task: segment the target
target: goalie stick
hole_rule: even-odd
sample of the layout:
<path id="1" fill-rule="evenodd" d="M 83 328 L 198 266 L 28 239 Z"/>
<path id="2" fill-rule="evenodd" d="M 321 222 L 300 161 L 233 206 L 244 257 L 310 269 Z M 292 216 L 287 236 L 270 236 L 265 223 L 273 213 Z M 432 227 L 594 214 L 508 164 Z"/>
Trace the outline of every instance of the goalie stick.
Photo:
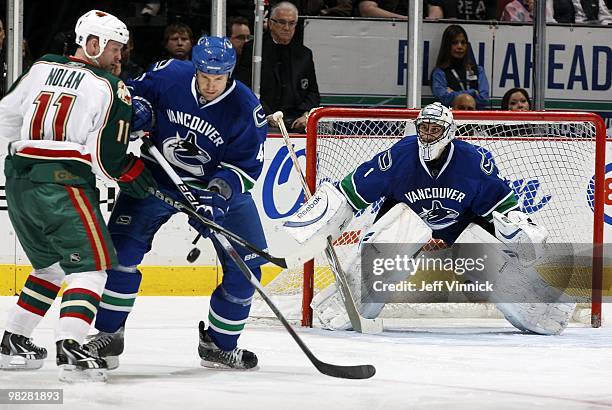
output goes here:
<path id="1" fill-rule="evenodd" d="M 189 201 L 189 205 L 181 204 L 188 215 L 195 217 L 210 228 L 213 236 L 237 265 L 243 274 L 257 290 L 266 303 L 278 318 L 300 348 L 319 372 L 332 377 L 352 379 L 366 379 L 372 377 L 376 371 L 373 365 L 362 365 L 346 366 L 330 364 L 320 360 L 313 354 L 265 292 L 260 282 L 253 274 L 229 241 L 228 237 L 235 239 L 232 235 L 236 236 L 213 222 L 202 217 L 196 212 L 195 207 L 200 204 L 180 178 L 149 139 L 143 140 L 144 146 L 164 170 L 185 198 Z M 173 201 L 175 206 L 177 201 Z"/>
<path id="2" fill-rule="evenodd" d="M 344 271 L 341 266 L 340 262 L 333 246 L 332 240 L 331 236 L 327 238 L 327 244 L 325 253 L 335 278 L 337 287 L 345 307 L 352 326 L 355 331 L 367 334 L 381 333 L 383 330 L 382 319 L 365 319 L 359 312 L 357 308 Z M 273 114 L 273 118 L 277 123 L 281 132 L 283 139 L 291 157 L 294 168 L 298 174 L 307 201 L 312 195 L 306 181 L 283 120 L 283 114 L 280 110 Z"/>

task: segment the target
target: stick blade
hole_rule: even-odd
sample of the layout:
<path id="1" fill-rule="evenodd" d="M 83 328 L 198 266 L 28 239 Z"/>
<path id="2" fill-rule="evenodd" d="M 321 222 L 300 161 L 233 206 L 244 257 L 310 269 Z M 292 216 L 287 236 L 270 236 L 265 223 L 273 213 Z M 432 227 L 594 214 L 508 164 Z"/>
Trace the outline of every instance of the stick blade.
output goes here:
<path id="1" fill-rule="evenodd" d="M 358 320 L 359 328 L 355 330 L 363 334 L 379 334 L 383 332 L 383 321 L 381 318 L 371 319 L 366 319 L 358 315 L 356 320 Z"/>
<path id="2" fill-rule="evenodd" d="M 315 365 L 320 372 L 324 374 L 332 377 L 348 379 L 368 379 L 375 375 L 376 371 L 375 367 L 371 365 L 361 365 L 347 366 L 335 365 L 319 361 Z"/>

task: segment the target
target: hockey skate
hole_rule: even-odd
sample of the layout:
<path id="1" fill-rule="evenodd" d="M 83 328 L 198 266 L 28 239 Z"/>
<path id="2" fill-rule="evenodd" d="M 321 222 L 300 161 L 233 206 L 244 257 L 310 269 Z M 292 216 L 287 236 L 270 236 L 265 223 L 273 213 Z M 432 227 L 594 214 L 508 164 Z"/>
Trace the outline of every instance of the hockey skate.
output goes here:
<path id="1" fill-rule="evenodd" d="M 224 351 L 218 348 L 206 330 L 204 322 L 200 320 L 199 327 L 199 341 L 198 352 L 201 359 L 201 365 L 204 367 L 222 369 L 237 369 L 244 370 L 251 369 L 257 366 L 258 361 L 256 355 L 248 350 L 236 348 L 230 351 Z"/>
<path id="2" fill-rule="evenodd" d="M 119 367 L 119 355 L 123 353 L 124 349 L 124 328 L 122 327 L 114 333 L 99 332 L 99 333 L 87 337 L 86 342 L 83 347 L 94 356 L 105 359 L 108 370 L 113 370 Z"/>
<path id="3" fill-rule="evenodd" d="M 56 341 L 57 353 L 56 362 L 60 369 L 59 376 L 60 381 L 67 382 L 106 382 L 107 378 L 106 372 L 107 368 L 105 360 L 92 355 L 82 346 L 74 340 L 68 339 Z"/>
<path id="4" fill-rule="evenodd" d="M 41 368 L 47 355 L 47 349 L 36 346 L 31 339 L 24 336 L 5 331 L 0 346 L 0 369 L 7 370 L 33 370 Z"/>

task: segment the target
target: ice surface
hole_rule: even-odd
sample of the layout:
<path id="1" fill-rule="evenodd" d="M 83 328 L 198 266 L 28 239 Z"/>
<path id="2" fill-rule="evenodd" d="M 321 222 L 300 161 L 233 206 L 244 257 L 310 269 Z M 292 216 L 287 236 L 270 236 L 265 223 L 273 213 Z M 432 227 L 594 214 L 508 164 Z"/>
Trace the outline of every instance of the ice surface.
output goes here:
<path id="1" fill-rule="evenodd" d="M 298 332 L 318 358 L 334 364 L 374 364 L 378 373 L 370 380 L 346 380 L 330 378 L 317 372 L 283 328 L 269 320 L 249 323 L 239 345 L 254 351 L 259 357 L 259 370 L 243 372 L 211 370 L 200 367 L 197 352 L 197 322 L 207 315 L 208 297 L 139 297 L 126 329 L 126 346 L 119 369 L 109 372 L 108 384 L 65 384 L 58 381 L 55 363 L 54 328 L 57 322 L 58 300 L 34 333 L 35 343 L 47 347 L 50 353 L 42 370 L 31 372 L 0 372 L 0 388 L 63 388 L 65 404 L 56 406 L 62 409 L 107 409 L 115 406 L 128 409 L 310 409 L 489 409 L 539 408 L 544 409 L 612 408 L 612 327 L 595 329 L 573 325 L 560 336 L 541 336 L 521 334 L 504 321 L 497 319 L 425 319 L 386 322 L 386 330 L 381 336 L 298 328 Z M 4 326 L 7 312 L 17 297 L 0 297 L 0 327 Z M 10 410 L 32 407 L 24 405 L 0 405 Z"/>

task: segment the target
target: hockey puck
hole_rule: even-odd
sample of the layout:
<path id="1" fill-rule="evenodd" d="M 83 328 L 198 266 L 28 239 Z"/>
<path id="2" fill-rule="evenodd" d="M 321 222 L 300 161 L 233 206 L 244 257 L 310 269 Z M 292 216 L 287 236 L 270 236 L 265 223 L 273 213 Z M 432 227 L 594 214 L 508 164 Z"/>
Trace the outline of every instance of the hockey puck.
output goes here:
<path id="1" fill-rule="evenodd" d="M 191 263 L 193 263 L 197 260 L 200 255 L 201 251 L 197 248 L 193 248 L 189 253 L 186 258 L 187 261 Z"/>

